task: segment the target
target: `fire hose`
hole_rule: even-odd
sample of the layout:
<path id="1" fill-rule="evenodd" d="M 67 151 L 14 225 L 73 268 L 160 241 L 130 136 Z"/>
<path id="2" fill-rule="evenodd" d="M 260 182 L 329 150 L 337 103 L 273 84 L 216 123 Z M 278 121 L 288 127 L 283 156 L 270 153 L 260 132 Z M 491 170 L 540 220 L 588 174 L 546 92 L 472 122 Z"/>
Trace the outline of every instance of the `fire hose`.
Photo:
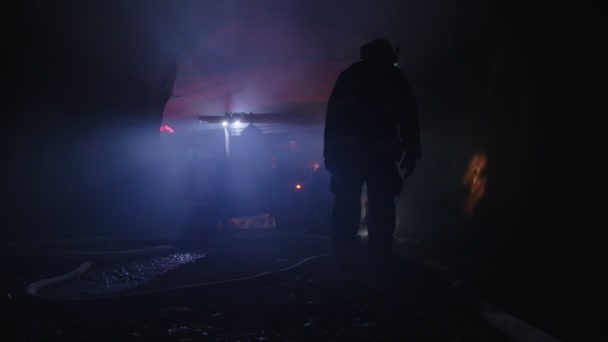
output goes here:
<path id="1" fill-rule="evenodd" d="M 164 245 L 138 249 L 121 251 L 101 252 L 65 252 L 54 254 L 57 256 L 75 259 L 83 261 L 80 265 L 71 271 L 64 274 L 35 281 L 29 284 L 25 288 L 25 293 L 32 298 L 71 301 L 85 301 L 111 299 L 152 295 L 157 294 L 188 289 L 210 286 L 249 281 L 276 274 L 285 273 L 312 261 L 327 257 L 333 255 L 333 253 L 320 254 L 311 256 L 303 259 L 296 263 L 289 266 L 259 273 L 254 275 L 222 280 L 210 281 L 171 287 L 151 290 L 110 295 L 76 298 L 60 298 L 40 293 L 43 289 L 72 281 L 77 279 L 89 270 L 93 264 L 92 259 L 102 257 L 108 258 L 115 257 L 136 256 L 174 249 L 174 247 L 169 245 Z"/>

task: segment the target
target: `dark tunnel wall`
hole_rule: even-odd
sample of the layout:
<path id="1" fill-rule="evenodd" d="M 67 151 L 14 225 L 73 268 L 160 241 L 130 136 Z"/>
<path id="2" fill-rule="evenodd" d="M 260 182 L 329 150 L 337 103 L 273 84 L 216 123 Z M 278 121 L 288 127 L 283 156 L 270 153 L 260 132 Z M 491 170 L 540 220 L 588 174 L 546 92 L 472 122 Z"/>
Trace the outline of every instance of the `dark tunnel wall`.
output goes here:
<path id="1" fill-rule="evenodd" d="M 436 64 L 435 73 L 419 75 L 416 71 L 411 78 L 418 86 L 423 134 L 423 159 L 417 169 L 415 178 L 406 183 L 405 193 L 401 196 L 398 235 L 405 238 L 425 238 L 440 242 L 442 253 L 469 256 L 479 261 L 481 268 L 508 271 L 503 274 L 524 275 L 532 282 L 538 279 L 554 279 L 564 286 L 575 259 L 574 244 L 579 196 L 576 181 L 563 158 L 577 153 L 578 145 L 571 139 L 564 139 L 564 134 L 573 133 L 572 121 L 568 120 L 562 103 L 559 15 L 556 7 L 549 2 L 538 2 L 533 4 L 495 3 L 492 15 L 487 16 L 488 21 L 478 24 L 476 33 L 469 35 L 469 43 L 453 48 L 450 57 Z M 471 196 L 471 187 L 462 183 L 470 162 L 479 155 L 484 155 L 486 164 L 479 181 L 485 190 L 470 215 L 465 212 L 466 199 Z M 430 78 L 428 85 L 420 79 Z"/>
<path id="2" fill-rule="evenodd" d="M 563 141 L 563 133 L 571 131 L 562 106 L 560 79 L 561 67 L 559 57 L 560 40 L 556 8 L 549 3 L 520 6 L 514 4 L 496 7 L 498 13 L 488 44 L 489 59 L 478 63 L 479 83 L 470 87 L 477 91 L 483 101 L 473 101 L 467 104 L 467 112 L 459 133 L 455 133 L 454 139 L 460 140 L 452 155 L 453 161 L 462 170 L 466 170 L 466 164 L 475 153 L 484 153 L 487 158 L 487 166 L 483 175 L 487 181 L 484 195 L 475 208 L 473 215 L 456 217 L 456 223 L 440 233 L 446 245 L 467 250 L 485 263 L 486 268 L 509 269 L 510 274 L 526 275 L 530 282 L 545 277 L 564 280 L 574 258 L 573 251 L 576 187 L 563 162 L 564 157 L 575 150 L 574 143 Z"/>
<path id="3" fill-rule="evenodd" d="M 142 214 L 145 206 L 133 200 L 145 195 L 153 176 L 145 171 L 155 167 L 154 158 L 159 141 L 159 128 L 165 103 L 171 94 L 175 73 L 174 57 L 177 50 L 175 38 L 165 44 L 164 36 L 145 31 L 145 20 L 154 22 L 168 32 L 171 28 L 168 12 L 162 9 L 163 2 L 142 2 L 66 1 L 49 2 L 23 1 L 7 5 L 3 13 L 3 35 L 5 44 L 3 110 L 5 129 L 2 139 L 3 165 L 2 171 L 4 228 L 12 238 L 40 238 L 56 236 L 87 236 L 124 231 L 116 222 Z M 135 229 L 128 235 L 145 233 L 146 229 Z M 128 226 L 137 226 L 132 219 Z"/>
<path id="4" fill-rule="evenodd" d="M 569 208 L 565 200 L 573 194 L 574 188 L 569 184 L 572 180 L 564 174 L 560 155 L 568 149 L 563 149 L 560 133 L 567 129 L 563 120 L 563 109 L 560 105 L 559 62 L 557 51 L 559 44 L 557 22 L 553 21 L 555 8 L 548 6 L 535 6 L 519 7 L 505 8 L 506 16 L 503 28 L 497 35 L 488 83 L 487 109 L 489 113 L 482 136 L 488 156 L 488 183 L 487 202 L 480 209 L 480 220 L 496 227 L 496 235 L 487 234 L 488 246 L 498 246 L 493 253 L 519 256 L 535 254 L 555 257 L 558 250 L 565 252 L 565 234 L 572 229 L 569 215 L 573 208 Z M 542 260 L 532 259 L 540 263 L 534 266 L 542 268 Z"/>

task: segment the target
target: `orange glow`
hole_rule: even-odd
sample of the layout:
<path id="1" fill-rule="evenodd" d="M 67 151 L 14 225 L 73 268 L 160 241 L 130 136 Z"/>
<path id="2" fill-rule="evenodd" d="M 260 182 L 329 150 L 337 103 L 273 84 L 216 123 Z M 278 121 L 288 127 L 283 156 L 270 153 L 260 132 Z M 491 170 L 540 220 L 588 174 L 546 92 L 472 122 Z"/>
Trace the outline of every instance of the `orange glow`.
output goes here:
<path id="1" fill-rule="evenodd" d="M 295 188 L 298 190 L 300 190 L 302 187 L 302 185 L 300 184 L 296 184 Z"/>
<path id="2" fill-rule="evenodd" d="M 315 161 L 312 166 L 314 172 L 315 170 L 315 172 L 318 171 L 320 168 L 320 163 L 317 161 Z"/>
<path id="3" fill-rule="evenodd" d="M 487 159 L 485 153 L 476 153 L 471 159 L 466 172 L 463 178 L 463 184 L 467 187 L 468 193 L 465 200 L 464 209 L 466 215 L 471 216 L 473 215 L 475 207 L 485 194 L 487 182 L 487 178 L 484 174 L 487 164 Z"/>

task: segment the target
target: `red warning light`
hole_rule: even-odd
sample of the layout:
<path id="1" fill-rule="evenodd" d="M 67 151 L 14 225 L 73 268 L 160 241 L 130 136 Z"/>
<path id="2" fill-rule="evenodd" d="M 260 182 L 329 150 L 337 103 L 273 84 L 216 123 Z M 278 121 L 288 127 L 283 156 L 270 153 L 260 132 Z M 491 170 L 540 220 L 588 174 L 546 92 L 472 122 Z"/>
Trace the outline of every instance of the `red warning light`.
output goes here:
<path id="1" fill-rule="evenodd" d="M 174 131 L 171 127 L 167 125 L 164 125 L 160 127 L 160 132 L 163 132 L 174 133 Z"/>

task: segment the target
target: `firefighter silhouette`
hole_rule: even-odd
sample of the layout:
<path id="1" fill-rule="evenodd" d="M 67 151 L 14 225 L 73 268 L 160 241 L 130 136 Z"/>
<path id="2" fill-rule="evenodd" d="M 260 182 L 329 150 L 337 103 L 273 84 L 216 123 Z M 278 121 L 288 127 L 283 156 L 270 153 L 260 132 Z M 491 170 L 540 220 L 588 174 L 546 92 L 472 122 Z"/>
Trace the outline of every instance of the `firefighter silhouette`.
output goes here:
<path id="1" fill-rule="evenodd" d="M 399 168 L 405 170 L 403 179 L 412 176 L 417 162 L 421 157 L 419 125 L 415 98 L 403 72 L 397 66 L 398 56 L 389 40 L 380 38 L 363 45 L 360 50 L 361 60 L 354 63 L 339 75 L 328 102 L 324 138 L 324 155 L 325 167 L 331 174 L 331 189 L 333 196 L 332 231 L 332 245 L 339 256 L 350 256 L 358 249 L 357 233 L 360 221 L 361 205 L 360 198 L 363 185 L 367 185 L 368 207 L 367 217 L 368 231 L 368 248 L 372 257 L 384 258 L 390 257 L 396 220 L 395 198 L 402 191 L 403 183 Z"/>

